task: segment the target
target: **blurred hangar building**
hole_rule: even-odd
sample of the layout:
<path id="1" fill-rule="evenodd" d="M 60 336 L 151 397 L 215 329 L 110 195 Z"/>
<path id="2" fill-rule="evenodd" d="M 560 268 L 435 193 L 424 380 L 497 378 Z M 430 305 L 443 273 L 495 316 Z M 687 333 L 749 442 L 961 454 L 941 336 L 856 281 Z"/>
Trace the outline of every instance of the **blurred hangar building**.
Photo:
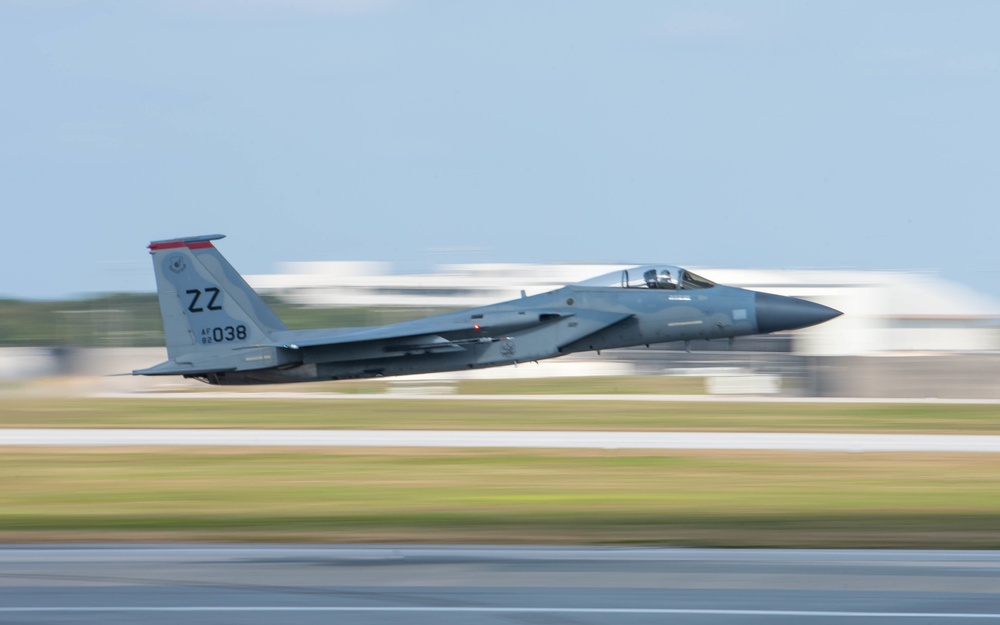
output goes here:
<path id="1" fill-rule="evenodd" d="M 730 350 L 727 341 L 698 341 L 689 345 L 667 344 L 575 355 L 530 366 L 468 372 L 481 377 L 632 374 L 637 375 L 705 375 L 712 393 L 750 393 L 816 396 L 981 398 L 1000 398 L 1000 301 L 930 273 L 827 270 L 768 270 L 689 267 L 695 272 L 719 283 L 808 299 L 842 310 L 844 316 L 819 326 L 791 333 L 737 339 Z M 445 264 L 423 274 L 399 273 L 387 262 L 283 262 L 275 274 L 247 276 L 251 286 L 292 304 L 315 307 L 369 307 L 451 309 L 478 306 L 519 297 L 523 289 L 529 296 L 632 265 L 593 264 Z"/>

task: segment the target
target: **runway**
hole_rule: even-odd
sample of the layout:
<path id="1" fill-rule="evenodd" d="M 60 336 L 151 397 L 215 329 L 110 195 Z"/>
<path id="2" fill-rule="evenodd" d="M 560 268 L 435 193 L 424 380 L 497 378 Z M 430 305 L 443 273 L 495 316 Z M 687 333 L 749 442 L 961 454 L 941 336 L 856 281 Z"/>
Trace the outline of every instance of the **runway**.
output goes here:
<path id="1" fill-rule="evenodd" d="M 549 448 L 681 450 L 759 450 L 837 452 L 921 452 L 1000 453 L 1000 435 L 943 435 L 823 433 L 680 432 L 530 431 L 388 430 L 258 430 L 236 429 L 83 429 L 41 428 L 37 429 L 0 429 L 0 446 L 214 446 L 237 447 L 395 447 L 454 448 Z"/>
<path id="2" fill-rule="evenodd" d="M 156 391 L 121 393 L 100 392 L 92 393 L 89 397 L 111 399 L 192 400 L 225 399 L 260 399 L 344 401 L 362 400 L 367 401 L 427 401 L 552 402 L 595 401 L 671 403 L 749 403 L 772 404 L 845 404 L 962 405 L 1000 405 L 1000 399 L 980 398 L 969 399 L 928 397 L 922 398 L 803 397 L 743 395 L 597 394 L 479 394 L 429 393 L 408 389 L 384 393 L 361 394 L 354 393 L 284 391 L 217 391 L 171 392 Z"/>
<path id="3" fill-rule="evenodd" d="M 66 623 L 232 623 L 267 625 L 290 623 L 381 623 L 489 625 L 494 624 L 647 624 L 668 622 L 683 625 L 831 623 L 954 623 L 971 621 L 1000 623 L 1000 552 L 914 551 L 724 550 L 690 549 L 413 546 L 265 546 L 73 545 L 0 547 L 0 621 L 30 624 Z"/>

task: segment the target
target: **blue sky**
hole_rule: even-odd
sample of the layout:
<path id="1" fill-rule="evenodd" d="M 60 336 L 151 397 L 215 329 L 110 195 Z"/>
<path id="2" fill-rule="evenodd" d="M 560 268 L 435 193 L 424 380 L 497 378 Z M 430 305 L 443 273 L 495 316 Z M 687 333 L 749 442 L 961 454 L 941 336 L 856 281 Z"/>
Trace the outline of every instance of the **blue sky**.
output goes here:
<path id="1" fill-rule="evenodd" d="M 0 295 L 47 298 L 99 291 L 151 291 L 154 287 L 145 247 L 149 240 L 217 232 L 229 235 L 218 246 L 243 273 L 269 273 L 280 260 L 387 260 L 420 270 L 441 262 L 665 262 L 706 267 L 926 269 L 1000 297 L 1000 39 L 1000 2 L 477 2 L 193 0 L 135 2 L 13 1 L 0 3 L 0 203 L 4 217 Z"/>

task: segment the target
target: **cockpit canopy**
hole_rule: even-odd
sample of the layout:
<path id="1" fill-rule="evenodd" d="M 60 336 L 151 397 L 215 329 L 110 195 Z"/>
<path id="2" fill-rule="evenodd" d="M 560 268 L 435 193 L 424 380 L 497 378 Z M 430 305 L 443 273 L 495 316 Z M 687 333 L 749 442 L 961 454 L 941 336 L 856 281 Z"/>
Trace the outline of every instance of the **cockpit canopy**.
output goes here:
<path id="1" fill-rule="evenodd" d="M 577 283 L 582 286 L 592 286 L 673 290 L 704 289 L 714 287 L 715 283 L 698 275 L 679 267 L 667 265 L 650 265 L 631 268 L 606 274 Z"/>

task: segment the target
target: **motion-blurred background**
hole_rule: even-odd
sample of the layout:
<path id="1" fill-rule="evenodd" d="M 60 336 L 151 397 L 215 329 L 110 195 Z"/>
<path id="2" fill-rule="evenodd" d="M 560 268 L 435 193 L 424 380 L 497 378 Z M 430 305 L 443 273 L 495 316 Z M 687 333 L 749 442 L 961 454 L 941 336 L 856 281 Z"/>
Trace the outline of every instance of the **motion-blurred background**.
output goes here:
<path id="1" fill-rule="evenodd" d="M 688 345 L 673 343 L 576 355 L 541 363 L 479 371 L 429 375 L 370 385 L 369 392 L 403 392 L 407 389 L 453 392 L 458 381 L 472 379 L 634 376 L 663 377 L 662 387 L 651 381 L 646 392 L 674 392 L 678 376 L 691 379 L 680 387 L 694 393 L 789 396 L 936 398 L 1000 398 L 1000 301 L 930 273 L 818 270 L 695 269 L 697 272 L 723 283 L 811 299 L 845 311 L 844 317 L 807 330 L 726 341 L 696 341 Z M 519 297 L 521 288 L 532 295 L 611 270 L 618 266 L 494 264 L 447 265 L 427 274 L 399 274 L 389 263 L 367 262 L 283 263 L 274 274 L 248 276 L 252 285 L 266 295 L 280 316 L 295 328 L 380 324 Z M 0 303 L 0 376 L 13 389 L 19 381 L 43 378 L 96 392 L 197 388 L 201 383 L 171 379 L 104 378 L 164 360 L 162 329 L 154 293 L 97 296 L 67 301 L 7 301 Z"/>

